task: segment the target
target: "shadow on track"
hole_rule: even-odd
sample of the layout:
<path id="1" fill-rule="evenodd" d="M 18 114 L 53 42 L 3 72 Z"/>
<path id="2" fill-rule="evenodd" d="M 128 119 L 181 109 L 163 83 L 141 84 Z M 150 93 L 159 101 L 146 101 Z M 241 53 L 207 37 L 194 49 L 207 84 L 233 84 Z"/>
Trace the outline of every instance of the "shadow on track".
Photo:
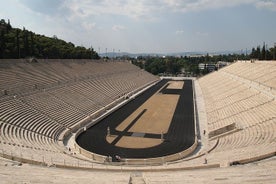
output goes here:
<path id="1" fill-rule="evenodd" d="M 167 134 L 164 135 L 165 141 L 159 145 L 153 147 L 140 149 L 122 148 L 114 145 L 120 140 L 118 139 L 111 144 L 106 141 L 107 127 L 110 127 L 110 132 L 120 136 L 119 137 L 132 135 L 128 131 L 132 125 L 129 128 L 122 132 L 115 131 L 115 128 L 144 103 L 148 99 L 168 82 L 168 80 L 163 80 L 149 89 L 138 97 L 116 111 L 86 131 L 79 135 L 77 142 L 80 146 L 87 150 L 101 155 L 112 156 L 118 155 L 123 158 L 148 158 L 164 156 L 180 152 L 188 148 L 193 144 L 195 139 L 194 120 L 193 93 L 192 80 L 184 80 L 184 84 L 181 90 L 168 89 L 164 88 L 160 91 L 164 94 L 178 94 L 180 95 L 172 120 Z M 160 137 L 160 134 L 145 134 L 145 137 L 154 137 L 152 138 Z"/>

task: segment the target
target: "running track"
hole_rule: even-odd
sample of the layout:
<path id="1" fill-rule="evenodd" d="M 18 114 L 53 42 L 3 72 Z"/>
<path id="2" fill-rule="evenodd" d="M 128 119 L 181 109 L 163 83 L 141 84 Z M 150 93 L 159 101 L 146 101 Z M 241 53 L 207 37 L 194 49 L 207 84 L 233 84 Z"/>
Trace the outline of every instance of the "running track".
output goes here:
<path id="1" fill-rule="evenodd" d="M 182 89 L 168 89 L 164 88 L 160 91 L 165 94 L 178 94 L 180 95 L 174 115 L 167 134 L 164 134 L 165 141 L 161 144 L 154 147 L 138 149 L 122 148 L 115 146 L 116 142 L 120 140 L 115 139 L 111 144 L 106 141 L 107 127 L 110 127 L 111 134 L 117 134 L 119 138 L 125 135 L 130 136 L 133 132 L 126 131 L 135 123 L 135 119 L 123 132 L 119 132 L 114 129 L 156 92 L 162 88 L 169 80 L 163 80 L 155 85 L 139 96 L 104 119 L 81 134 L 77 139 L 77 143 L 82 147 L 87 150 L 101 155 L 112 156 L 118 155 L 122 158 L 151 158 L 164 156 L 180 152 L 190 147 L 194 143 L 195 137 L 194 122 L 193 91 L 192 80 L 184 80 L 184 85 Z M 155 138 L 160 138 L 160 134 L 145 134 L 144 137 Z M 144 111 L 140 112 L 144 114 Z"/>

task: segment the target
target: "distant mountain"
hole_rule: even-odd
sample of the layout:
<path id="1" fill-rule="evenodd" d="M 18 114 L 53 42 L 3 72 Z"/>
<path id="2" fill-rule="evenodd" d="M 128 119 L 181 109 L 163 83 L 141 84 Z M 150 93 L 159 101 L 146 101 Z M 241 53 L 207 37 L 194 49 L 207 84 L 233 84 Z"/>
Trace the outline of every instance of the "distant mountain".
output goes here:
<path id="1" fill-rule="evenodd" d="M 209 54 L 210 56 L 213 55 L 222 55 L 237 54 L 241 54 L 241 51 L 227 51 L 209 52 L 203 52 L 199 51 L 197 52 L 184 52 L 166 53 L 137 53 L 119 52 L 115 52 L 99 53 L 100 57 L 106 57 L 106 56 L 110 58 L 120 57 L 124 57 L 124 56 L 132 58 L 135 58 L 141 56 L 151 56 L 155 57 L 172 56 L 176 57 L 187 56 L 203 56 Z"/>

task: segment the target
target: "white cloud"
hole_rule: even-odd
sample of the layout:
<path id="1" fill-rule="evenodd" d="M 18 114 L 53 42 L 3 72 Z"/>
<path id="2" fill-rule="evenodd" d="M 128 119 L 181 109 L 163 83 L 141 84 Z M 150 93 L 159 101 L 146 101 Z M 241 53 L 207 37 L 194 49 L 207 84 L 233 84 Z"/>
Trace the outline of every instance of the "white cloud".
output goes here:
<path id="1" fill-rule="evenodd" d="M 206 32 L 202 32 L 198 31 L 197 33 L 196 31 L 196 35 L 201 36 L 206 36 L 210 35 Z"/>
<path id="2" fill-rule="evenodd" d="M 76 16 L 80 17 L 95 16 L 99 16 L 107 14 L 112 15 L 121 15 L 137 19 L 142 17 L 146 17 L 157 10 L 159 9 L 158 2 L 159 0 L 153 3 L 146 0 L 136 1 L 138 0 L 120 0 L 116 1 L 112 0 L 101 0 L 103 1 L 97 0 L 86 1 L 72 0 L 67 0 L 69 1 L 65 1 L 65 6 Z"/>
<path id="3" fill-rule="evenodd" d="M 199 11 L 213 9 L 217 9 L 225 7 L 233 7 L 241 5 L 252 5 L 258 8 L 262 9 L 266 9 L 276 11 L 276 0 L 138 0 L 92 0 L 68 0 L 64 1 L 60 0 L 51 1 L 37 0 L 16 0 L 18 3 L 23 4 L 34 11 L 44 14 L 46 14 L 50 16 L 54 14 L 60 15 L 66 13 L 67 16 L 72 16 L 67 19 L 87 18 L 85 17 L 108 15 L 119 15 L 129 17 L 133 19 L 154 20 L 158 18 L 158 13 L 175 12 L 184 12 Z"/>
<path id="4" fill-rule="evenodd" d="M 256 2 L 256 7 L 260 9 L 266 9 L 274 11 L 276 11 L 276 1 L 274 0 L 265 0 L 267 1 L 262 1 Z"/>
<path id="5" fill-rule="evenodd" d="M 256 2 L 256 0 L 213 0 L 170 0 L 164 0 L 164 3 L 169 7 L 175 11 L 184 12 L 198 11 L 212 9 L 216 9 L 226 7 L 232 7 L 243 4 L 248 4 Z"/>
<path id="6" fill-rule="evenodd" d="M 158 13 L 177 12 L 189 12 L 206 10 L 213 9 L 217 9 L 227 7 L 233 7 L 241 5 L 252 5 L 258 8 L 263 8 L 272 10 L 276 9 L 276 4 L 275 0 L 211 0 L 150 0 L 115 0 L 87 0 L 83 1 L 77 0 L 68 0 L 64 2 L 63 7 L 65 7 L 71 11 L 73 17 L 82 17 L 82 18 L 94 16 L 111 15 L 116 15 L 125 16 L 134 19 L 153 20 L 158 19 Z"/>
<path id="7" fill-rule="evenodd" d="M 51 16 L 59 16 L 65 13 L 67 13 L 63 6 L 63 1 L 61 0 L 52 0 L 48 1 L 42 0 L 16 0 L 17 4 L 22 4 L 20 5 L 24 6 L 31 11 L 42 15 Z"/>
<path id="8" fill-rule="evenodd" d="M 96 28 L 96 23 L 83 22 L 82 25 L 83 28 L 89 31 L 90 31 Z"/>
<path id="9" fill-rule="evenodd" d="M 175 31 L 175 34 L 180 35 L 184 33 L 184 30 L 179 30 Z"/>
<path id="10" fill-rule="evenodd" d="M 121 25 L 113 25 L 112 28 L 113 31 L 120 31 L 126 29 L 126 27 Z"/>
<path id="11" fill-rule="evenodd" d="M 241 5 L 252 5 L 258 8 L 262 9 L 266 9 L 274 11 L 276 11 L 276 0 L 163 0 L 164 6 L 177 12 L 185 12 L 198 11 L 212 9 L 217 9 L 227 7 L 233 7 Z"/>

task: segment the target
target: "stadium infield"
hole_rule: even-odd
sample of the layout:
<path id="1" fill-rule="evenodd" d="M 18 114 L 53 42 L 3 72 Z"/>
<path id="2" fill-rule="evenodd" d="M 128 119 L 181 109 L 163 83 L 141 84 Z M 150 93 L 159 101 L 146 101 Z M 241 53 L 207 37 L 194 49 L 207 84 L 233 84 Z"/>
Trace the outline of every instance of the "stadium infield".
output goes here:
<path id="1" fill-rule="evenodd" d="M 78 136 L 77 142 L 80 146 L 87 150 L 98 154 L 115 157 L 116 154 L 122 158 L 148 158 L 159 157 L 168 155 L 183 151 L 193 145 L 195 138 L 194 122 L 193 91 L 192 80 L 176 81 L 163 80 L 149 89 L 139 96 L 104 119 L 100 122 Z M 107 129 L 110 129 L 110 135 L 107 135 Z M 163 137 L 164 141 L 160 139 Z"/>

